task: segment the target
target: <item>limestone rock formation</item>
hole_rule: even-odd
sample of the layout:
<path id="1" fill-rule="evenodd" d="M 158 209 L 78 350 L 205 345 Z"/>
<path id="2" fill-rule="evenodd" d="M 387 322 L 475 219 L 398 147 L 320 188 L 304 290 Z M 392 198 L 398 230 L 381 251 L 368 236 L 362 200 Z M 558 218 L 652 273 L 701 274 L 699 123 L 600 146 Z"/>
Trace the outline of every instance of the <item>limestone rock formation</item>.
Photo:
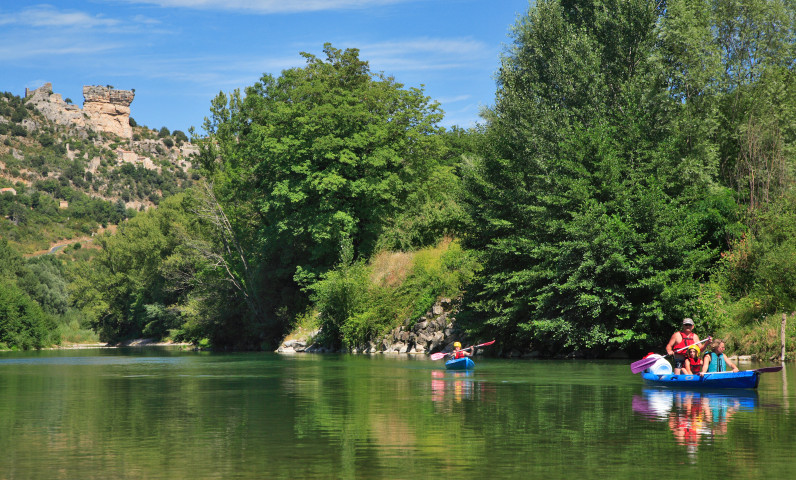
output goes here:
<path id="1" fill-rule="evenodd" d="M 65 102 L 60 94 L 53 93 L 51 83 L 46 83 L 36 90 L 26 92 L 26 102 L 32 105 L 43 114 L 46 118 L 55 123 L 61 125 L 73 125 L 77 127 L 86 127 L 85 118 L 80 108 L 76 105 L 69 104 Z"/>
<path id="2" fill-rule="evenodd" d="M 132 138 L 133 132 L 129 122 L 130 112 L 130 105 L 134 98 L 134 92 L 127 90 L 118 90 L 101 86 L 83 86 L 84 103 L 83 110 L 96 130 L 113 133 L 123 138 Z"/>
<path id="3" fill-rule="evenodd" d="M 133 131 L 129 123 L 130 113 L 130 105 L 134 98 L 134 92 L 127 90 L 117 90 L 112 88 L 100 86 L 83 86 L 84 104 L 82 111 L 78 106 L 66 103 L 60 94 L 53 93 L 51 83 L 46 83 L 41 87 L 35 90 L 26 92 L 26 102 L 32 105 L 51 121 L 63 125 L 69 125 L 79 128 L 90 128 L 98 131 L 112 133 L 127 139 L 132 139 Z"/>

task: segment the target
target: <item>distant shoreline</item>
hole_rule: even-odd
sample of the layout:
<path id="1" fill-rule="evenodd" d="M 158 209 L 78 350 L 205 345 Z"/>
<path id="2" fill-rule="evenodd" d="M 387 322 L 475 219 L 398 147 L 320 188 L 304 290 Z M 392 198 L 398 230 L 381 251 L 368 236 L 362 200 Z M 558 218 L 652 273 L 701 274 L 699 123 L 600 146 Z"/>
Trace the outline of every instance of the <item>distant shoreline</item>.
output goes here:
<path id="1" fill-rule="evenodd" d="M 55 350 L 82 349 L 107 348 L 141 347 L 194 347 L 194 345 L 190 343 L 156 342 L 149 339 L 137 339 L 116 344 L 106 343 L 69 343 L 56 346 L 49 348 Z"/>

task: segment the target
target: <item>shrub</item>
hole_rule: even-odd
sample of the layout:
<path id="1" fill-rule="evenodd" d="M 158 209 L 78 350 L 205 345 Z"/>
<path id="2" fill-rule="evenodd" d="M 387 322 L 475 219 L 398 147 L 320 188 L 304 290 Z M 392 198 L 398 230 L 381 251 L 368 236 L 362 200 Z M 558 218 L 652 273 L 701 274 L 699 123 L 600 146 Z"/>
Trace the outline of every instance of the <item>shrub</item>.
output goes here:
<path id="1" fill-rule="evenodd" d="M 57 343 L 57 339 L 53 335 L 56 326 L 52 318 L 43 311 L 40 306 L 15 285 L 7 282 L 0 281 L 0 342 L 12 348 L 17 348 L 25 350 L 34 348 L 38 349 Z"/>
<path id="2" fill-rule="evenodd" d="M 27 131 L 23 126 L 19 124 L 16 124 L 12 126 L 11 131 L 12 135 L 15 136 L 22 137 L 26 137 L 27 135 Z"/>
<path id="3" fill-rule="evenodd" d="M 477 269 L 477 264 L 470 252 L 463 250 L 458 242 L 446 239 L 435 247 L 423 249 L 415 253 L 401 252 L 381 252 L 368 264 L 362 261 L 343 263 L 310 287 L 313 302 L 322 326 L 321 341 L 335 348 L 341 346 L 348 348 L 364 344 L 407 320 L 413 322 L 428 311 L 440 297 L 458 297 L 473 278 Z"/>
<path id="4" fill-rule="evenodd" d="M 71 309 L 57 319 L 57 331 L 58 337 L 62 343 L 98 343 L 99 339 L 98 334 L 91 329 L 88 321 L 80 310 Z"/>
<path id="5" fill-rule="evenodd" d="M 188 136 L 182 131 L 180 130 L 176 130 L 172 132 L 173 136 L 178 145 L 189 141 L 189 140 Z"/>

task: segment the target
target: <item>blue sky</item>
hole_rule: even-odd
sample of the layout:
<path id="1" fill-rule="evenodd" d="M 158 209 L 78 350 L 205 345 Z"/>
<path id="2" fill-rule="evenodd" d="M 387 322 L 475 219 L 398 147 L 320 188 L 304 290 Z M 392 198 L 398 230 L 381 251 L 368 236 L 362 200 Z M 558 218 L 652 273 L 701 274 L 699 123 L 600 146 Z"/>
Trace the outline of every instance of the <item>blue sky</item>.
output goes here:
<path id="1" fill-rule="evenodd" d="M 305 51 L 323 58 L 323 44 L 330 41 L 335 48 L 359 48 L 361 59 L 369 61 L 372 71 L 388 74 L 407 87 L 423 86 L 427 95 L 440 102 L 445 113 L 444 126 L 471 126 L 478 122 L 480 108 L 493 105 L 496 88 L 494 78 L 500 55 L 511 41 L 509 30 L 528 9 L 528 0 L 103 0 L 32 2 L 14 0 L 0 0 L 0 90 L 23 96 L 25 88 L 36 88 L 51 81 L 54 91 L 82 106 L 82 85 L 112 85 L 118 89 L 136 89 L 130 115 L 140 124 L 157 129 L 162 127 L 187 132 L 191 125 L 199 129 L 215 95 L 254 84 L 264 72 L 278 77 L 283 69 L 305 65 L 299 52 Z"/>

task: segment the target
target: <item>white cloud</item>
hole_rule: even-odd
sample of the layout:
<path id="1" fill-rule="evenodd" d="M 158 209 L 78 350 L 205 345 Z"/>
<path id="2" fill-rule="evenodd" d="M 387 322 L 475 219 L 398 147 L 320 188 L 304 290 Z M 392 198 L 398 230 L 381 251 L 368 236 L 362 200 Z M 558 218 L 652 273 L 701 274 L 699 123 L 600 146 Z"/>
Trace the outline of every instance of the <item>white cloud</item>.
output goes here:
<path id="1" fill-rule="evenodd" d="M 182 8 L 208 10 L 249 12 L 263 14 L 295 13 L 369 8 L 409 2 L 419 0 L 227 0 L 223 1 L 213 0 L 125 0 L 129 3 L 147 4 L 171 8 Z"/>
<path id="2" fill-rule="evenodd" d="M 16 25 L 28 27 L 42 27 L 46 28 L 59 27 L 78 27 L 82 28 L 103 27 L 110 27 L 120 24 L 118 20 L 106 18 L 100 15 L 90 15 L 82 12 L 74 11 L 60 11 L 50 5 L 36 5 L 14 13 L 4 14 L 0 14 L 0 25 Z"/>
<path id="3" fill-rule="evenodd" d="M 278 78 L 282 70 L 293 67 L 304 66 L 305 60 L 296 55 L 284 57 L 259 57 L 254 59 L 249 57 L 207 56 L 184 58 L 131 57 L 124 64 L 115 69 L 115 75 L 141 79 L 160 80 L 212 89 L 216 92 L 220 89 L 225 91 L 248 86 L 259 80 L 263 73 L 269 73 Z"/>
<path id="4" fill-rule="evenodd" d="M 335 47 L 343 49 L 352 47 L 360 49 L 360 58 L 369 62 L 372 71 L 382 71 L 389 75 L 393 75 L 403 72 L 438 71 L 471 68 L 494 56 L 494 52 L 482 42 L 469 38 L 440 38 L 419 37 L 410 39 L 371 43 L 350 40 L 335 42 Z M 322 53 L 310 49 L 311 53 L 322 56 Z"/>
<path id="5" fill-rule="evenodd" d="M 452 97 L 441 97 L 437 99 L 440 103 L 445 104 L 449 104 L 456 103 L 469 100 L 472 98 L 472 95 L 466 94 L 464 95 L 460 95 Z"/>
<path id="6" fill-rule="evenodd" d="M 168 31 L 158 30 L 152 27 L 162 24 L 158 20 L 140 15 L 125 20 L 111 18 L 98 14 L 93 14 L 71 10 L 60 10 L 50 5 L 43 4 L 26 8 L 17 12 L 7 13 L 0 13 L 0 60 L 8 61 L 38 58 L 50 56 L 57 60 L 62 56 L 89 56 L 134 47 L 147 35 L 172 34 Z"/>
<path id="7" fill-rule="evenodd" d="M 67 55 L 93 55 L 99 53 L 113 51 L 121 46 L 111 42 L 101 42 L 83 41 L 70 38 L 54 37 L 50 36 L 45 39 L 36 38 L 18 39 L 10 44 L 0 40 L 0 60 L 9 61 L 46 57 L 55 57 Z"/>

